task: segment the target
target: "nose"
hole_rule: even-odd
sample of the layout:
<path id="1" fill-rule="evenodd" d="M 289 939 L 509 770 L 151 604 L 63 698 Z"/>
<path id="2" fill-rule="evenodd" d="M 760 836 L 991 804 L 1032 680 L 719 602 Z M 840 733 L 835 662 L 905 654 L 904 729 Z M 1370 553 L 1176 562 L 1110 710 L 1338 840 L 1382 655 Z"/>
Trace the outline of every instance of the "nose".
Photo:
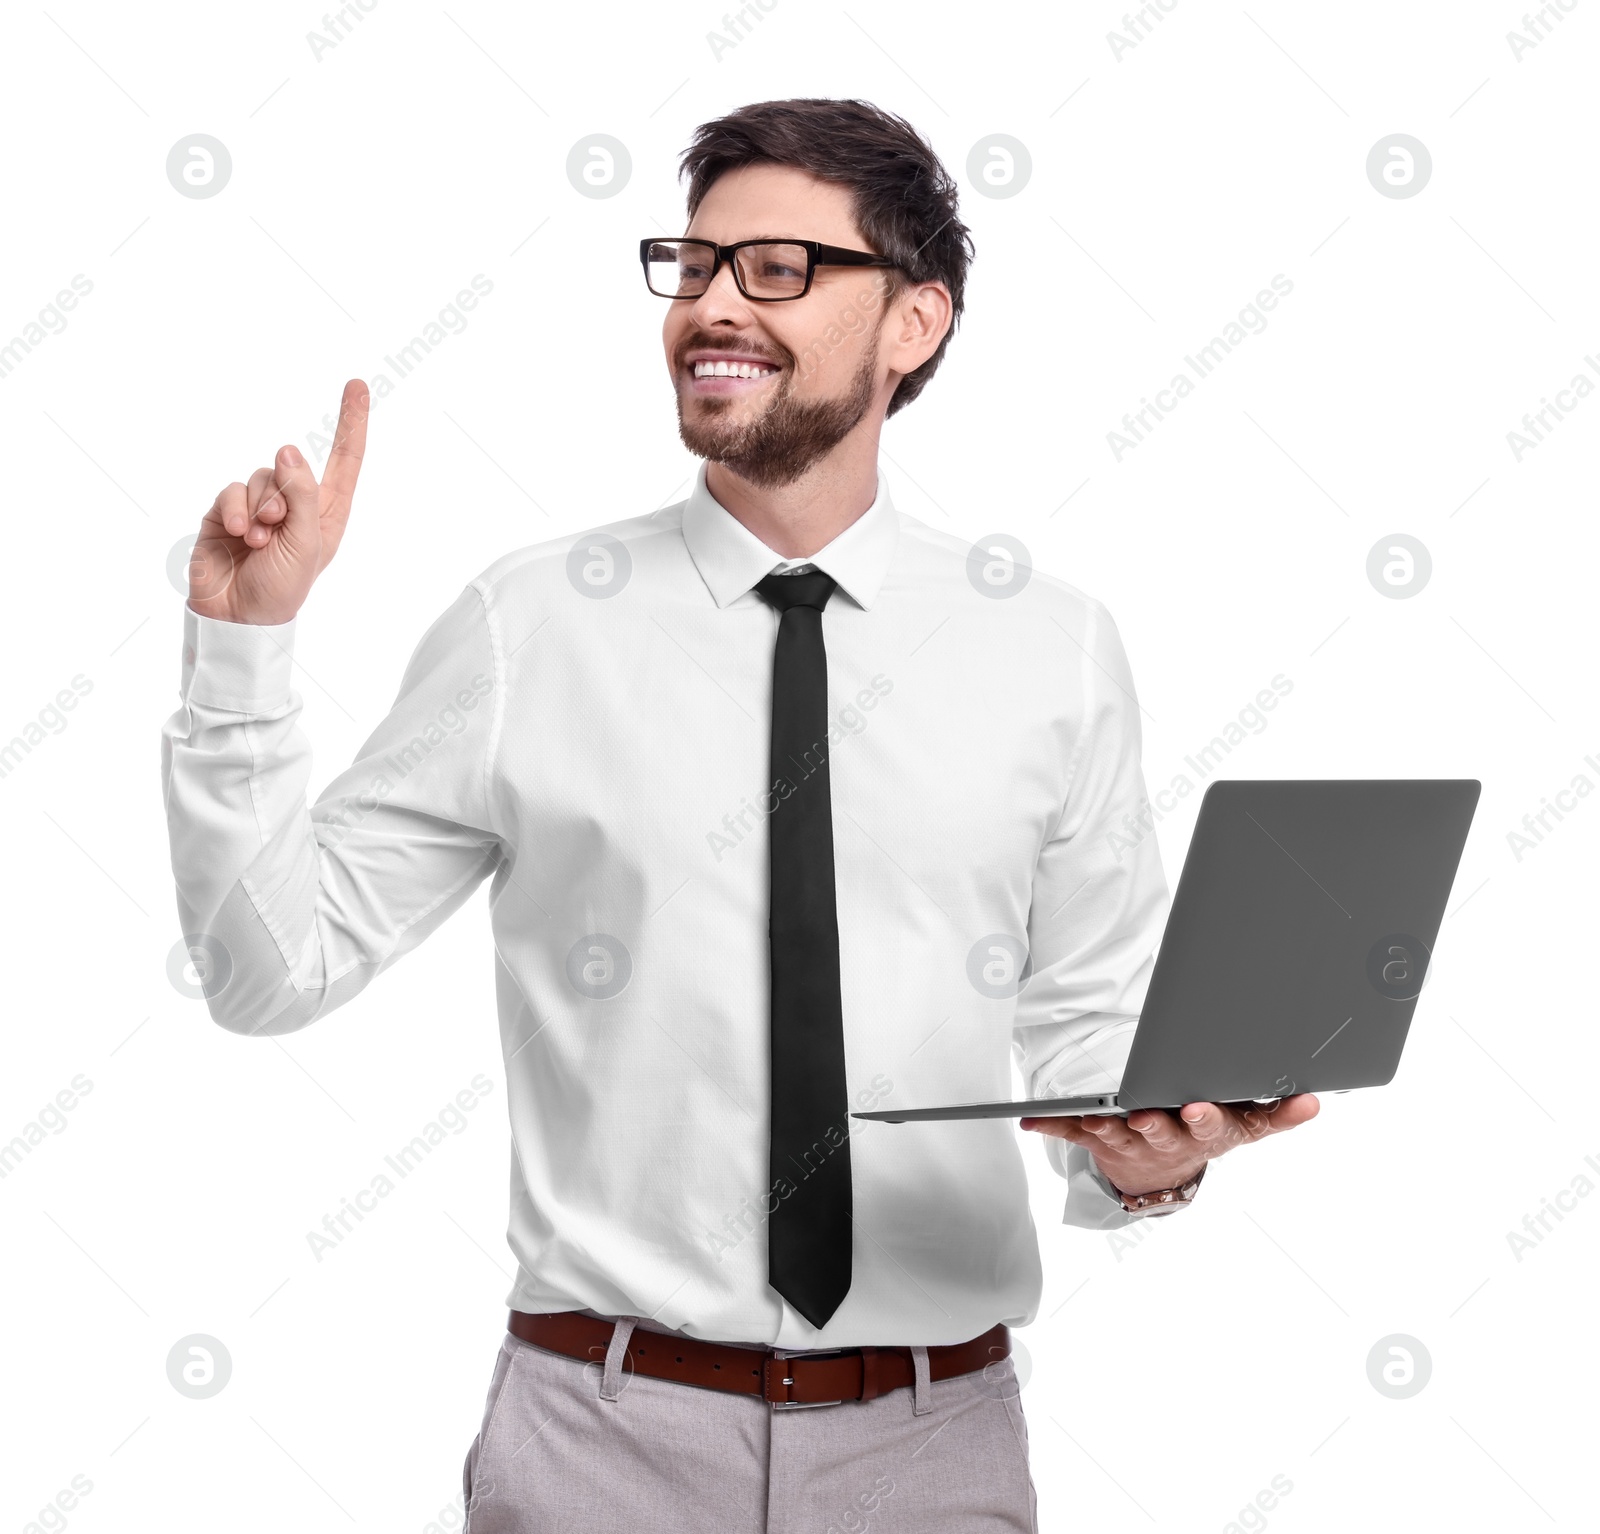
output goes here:
<path id="1" fill-rule="evenodd" d="M 720 323 L 741 326 L 748 325 L 752 318 L 749 302 L 739 290 L 731 262 L 722 262 L 705 292 L 694 300 L 689 316 L 690 320 L 704 329 Z"/>

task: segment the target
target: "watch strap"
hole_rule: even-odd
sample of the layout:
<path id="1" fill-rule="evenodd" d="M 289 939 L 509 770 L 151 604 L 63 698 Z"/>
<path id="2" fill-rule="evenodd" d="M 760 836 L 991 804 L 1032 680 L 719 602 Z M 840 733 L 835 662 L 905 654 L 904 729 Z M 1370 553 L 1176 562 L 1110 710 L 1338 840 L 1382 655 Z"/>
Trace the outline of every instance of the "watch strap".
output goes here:
<path id="1" fill-rule="evenodd" d="M 1205 1173 L 1207 1163 L 1191 1178 L 1179 1186 L 1137 1194 L 1128 1194 L 1107 1179 L 1108 1184 L 1117 1196 L 1125 1213 L 1142 1217 L 1166 1214 L 1192 1202 Z"/>

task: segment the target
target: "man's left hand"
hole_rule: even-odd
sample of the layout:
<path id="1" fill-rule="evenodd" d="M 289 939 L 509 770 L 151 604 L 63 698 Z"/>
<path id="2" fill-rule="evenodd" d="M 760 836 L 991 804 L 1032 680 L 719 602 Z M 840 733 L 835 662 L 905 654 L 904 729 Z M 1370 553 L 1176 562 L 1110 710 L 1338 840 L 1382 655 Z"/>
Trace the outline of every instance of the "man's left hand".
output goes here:
<path id="1" fill-rule="evenodd" d="M 1197 1175 L 1206 1162 L 1241 1144 L 1253 1142 L 1309 1121 L 1320 1111 L 1317 1097 L 1309 1092 L 1285 1097 L 1270 1109 L 1257 1106 L 1235 1107 L 1203 1102 L 1185 1104 L 1176 1116 L 1162 1110 L 1138 1109 L 1126 1116 L 1023 1117 L 1019 1126 L 1087 1146 L 1105 1177 L 1121 1192 L 1131 1195 L 1178 1187 Z"/>

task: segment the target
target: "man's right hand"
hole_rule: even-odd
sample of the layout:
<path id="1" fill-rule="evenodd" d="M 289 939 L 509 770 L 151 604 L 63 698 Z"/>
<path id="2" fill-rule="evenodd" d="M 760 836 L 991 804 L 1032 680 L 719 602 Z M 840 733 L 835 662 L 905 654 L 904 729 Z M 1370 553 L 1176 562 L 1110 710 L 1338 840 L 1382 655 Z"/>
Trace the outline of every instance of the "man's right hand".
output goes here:
<path id="1" fill-rule="evenodd" d="M 365 448 L 369 395 L 365 382 L 353 378 L 344 388 L 333 448 L 320 484 L 302 455 L 292 444 L 279 449 L 272 468 L 259 468 L 246 483 L 234 482 L 225 488 L 205 515 L 190 563 L 189 607 L 202 616 L 239 623 L 276 626 L 296 616 L 316 578 L 332 559 L 343 536 Z"/>

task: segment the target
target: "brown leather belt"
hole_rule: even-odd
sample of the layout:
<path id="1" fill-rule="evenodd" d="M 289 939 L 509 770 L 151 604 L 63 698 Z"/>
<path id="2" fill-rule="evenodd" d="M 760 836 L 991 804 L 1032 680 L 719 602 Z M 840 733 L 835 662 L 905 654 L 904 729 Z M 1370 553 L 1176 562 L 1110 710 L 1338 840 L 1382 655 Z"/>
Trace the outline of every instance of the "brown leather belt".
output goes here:
<path id="1" fill-rule="evenodd" d="M 914 1365 L 910 1346 L 853 1347 L 787 1356 L 788 1350 L 744 1348 L 636 1328 L 631 1336 L 624 1367 L 636 1373 L 690 1385 L 759 1396 L 777 1408 L 837 1404 L 847 1400 L 869 1400 L 915 1383 Z M 579 1311 L 530 1314 L 511 1310 L 508 1331 L 527 1343 L 586 1362 L 604 1362 L 615 1324 Z M 1007 1357 L 1011 1350 L 1009 1329 L 1002 1323 L 968 1342 L 927 1347 L 930 1380 L 939 1380 L 973 1372 Z"/>

